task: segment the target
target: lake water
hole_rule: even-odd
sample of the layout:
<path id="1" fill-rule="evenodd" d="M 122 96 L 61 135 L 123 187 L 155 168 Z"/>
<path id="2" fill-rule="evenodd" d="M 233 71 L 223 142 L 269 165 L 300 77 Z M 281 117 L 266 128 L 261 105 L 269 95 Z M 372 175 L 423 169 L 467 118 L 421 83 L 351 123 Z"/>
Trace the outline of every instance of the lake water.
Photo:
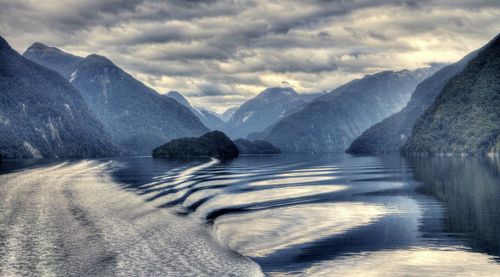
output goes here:
<path id="1" fill-rule="evenodd" d="M 302 275 L 311 276 L 457 276 L 500 276 L 500 161 L 494 158 L 404 158 L 397 156 L 359 157 L 344 155 L 284 155 L 244 156 L 229 162 L 206 159 L 174 160 L 139 157 L 117 159 L 35 163 L 31 162 L 5 162 L 1 165 L 0 186 L 0 275 L 158 275 L 258 275 L 262 273 L 272 276 Z"/>

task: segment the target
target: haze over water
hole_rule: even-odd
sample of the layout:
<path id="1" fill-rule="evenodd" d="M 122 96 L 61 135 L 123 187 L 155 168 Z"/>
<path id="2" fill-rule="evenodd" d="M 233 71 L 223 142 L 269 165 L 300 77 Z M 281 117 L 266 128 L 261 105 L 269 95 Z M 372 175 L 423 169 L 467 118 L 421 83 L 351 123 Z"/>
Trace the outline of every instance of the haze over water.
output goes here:
<path id="1" fill-rule="evenodd" d="M 358 157 L 343 155 L 284 155 L 274 156 L 244 156 L 229 162 L 201 159 L 179 161 L 141 157 L 110 160 L 85 160 L 25 165 L 20 162 L 4 162 L 0 167 L 3 173 L 0 177 L 0 275 L 21 275 L 29 272 L 41 275 L 128 275 L 132 274 L 193 275 L 268 275 L 387 276 L 498 275 L 500 271 L 500 164 L 497 159 L 451 158 L 403 158 L 398 156 Z"/>

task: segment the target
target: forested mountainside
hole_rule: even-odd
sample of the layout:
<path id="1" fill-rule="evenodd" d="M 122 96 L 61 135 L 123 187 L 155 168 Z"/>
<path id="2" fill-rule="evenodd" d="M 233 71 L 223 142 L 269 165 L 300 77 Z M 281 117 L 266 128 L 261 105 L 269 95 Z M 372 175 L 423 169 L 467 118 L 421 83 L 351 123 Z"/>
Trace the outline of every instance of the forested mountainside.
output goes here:
<path id="1" fill-rule="evenodd" d="M 199 137 L 191 137 L 175 139 L 168 142 L 154 149 L 151 155 L 156 158 L 168 158 L 191 157 L 212 157 L 222 159 L 222 160 L 234 158 L 239 155 L 239 151 L 235 144 L 223 132 L 217 131 L 211 131 Z"/>
<path id="2" fill-rule="evenodd" d="M 406 106 L 400 111 L 388 117 L 377 123 L 362 133 L 359 137 L 355 139 L 346 152 L 354 154 L 396 153 L 399 153 L 402 147 L 406 141 L 416 120 L 433 102 L 436 97 L 442 90 L 445 85 L 452 77 L 461 72 L 470 60 L 476 56 L 477 52 L 476 50 L 455 63 L 444 67 L 431 76 L 426 79 L 419 84 L 412 95 L 410 100 Z"/>
<path id="3" fill-rule="evenodd" d="M 406 153 L 433 154 L 447 153 L 456 154 L 481 154 L 495 152 L 500 152 L 500 37 L 499 35 L 478 52 L 477 56 L 468 63 L 462 72 L 450 79 L 429 109 L 416 121 L 409 138 L 402 150 Z"/>

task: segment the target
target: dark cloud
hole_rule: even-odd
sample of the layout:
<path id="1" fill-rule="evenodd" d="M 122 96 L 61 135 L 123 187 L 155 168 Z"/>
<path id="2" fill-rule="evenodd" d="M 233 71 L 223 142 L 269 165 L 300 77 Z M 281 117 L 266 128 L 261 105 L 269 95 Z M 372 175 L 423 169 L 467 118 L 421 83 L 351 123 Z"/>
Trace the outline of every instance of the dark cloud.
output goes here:
<path id="1" fill-rule="evenodd" d="M 169 0 L 65 0 L 27 1 L 0 0 L 0 31 L 17 50 L 22 51 L 36 40 L 83 56 L 92 53 L 98 53 L 109 57 L 117 64 L 160 91 L 179 90 L 191 96 L 198 105 L 207 105 L 221 109 L 234 105 L 254 95 L 267 86 L 279 86 L 286 80 L 299 91 L 306 92 L 329 90 L 351 79 L 381 70 L 407 68 L 411 69 L 435 62 L 452 62 L 491 39 L 500 30 L 500 2 L 496 0 L 471 1 L 467 0 L 378 1 L 364 0 L 343 1 L 319 0 L 304 1 L 296 0 L 250 0 L 246 1 L 228 0 Z"/>
<path id="2" fill-rule="evenodd" d="M 228 95 L 232 95 L 236 93 L 229 87 L 222 84 L 218 84 L 206 83 L 198 86 L 199 92 L 197 96 L 215 96 Z"/>

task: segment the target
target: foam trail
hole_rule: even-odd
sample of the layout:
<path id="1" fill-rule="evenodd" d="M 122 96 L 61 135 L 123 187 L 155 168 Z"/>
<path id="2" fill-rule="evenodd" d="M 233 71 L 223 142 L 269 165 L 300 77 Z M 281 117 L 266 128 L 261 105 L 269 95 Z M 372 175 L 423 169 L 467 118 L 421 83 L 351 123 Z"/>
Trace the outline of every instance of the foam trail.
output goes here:
<path id="1" fill-rule="evenodd" d="M 262 276 L 260 267 L 247 258 L 227 249 L 216 242 L 203 226 L 187 219 L 174 216 L 167 209 L 159 209 L 133 193 L 120 190 L 108 175 L 110 163 L 86 161 L 39 168 L 0 176 L 0 276 L 24 276 L 28 275 L 45 276 L 187 276 Z"/>

